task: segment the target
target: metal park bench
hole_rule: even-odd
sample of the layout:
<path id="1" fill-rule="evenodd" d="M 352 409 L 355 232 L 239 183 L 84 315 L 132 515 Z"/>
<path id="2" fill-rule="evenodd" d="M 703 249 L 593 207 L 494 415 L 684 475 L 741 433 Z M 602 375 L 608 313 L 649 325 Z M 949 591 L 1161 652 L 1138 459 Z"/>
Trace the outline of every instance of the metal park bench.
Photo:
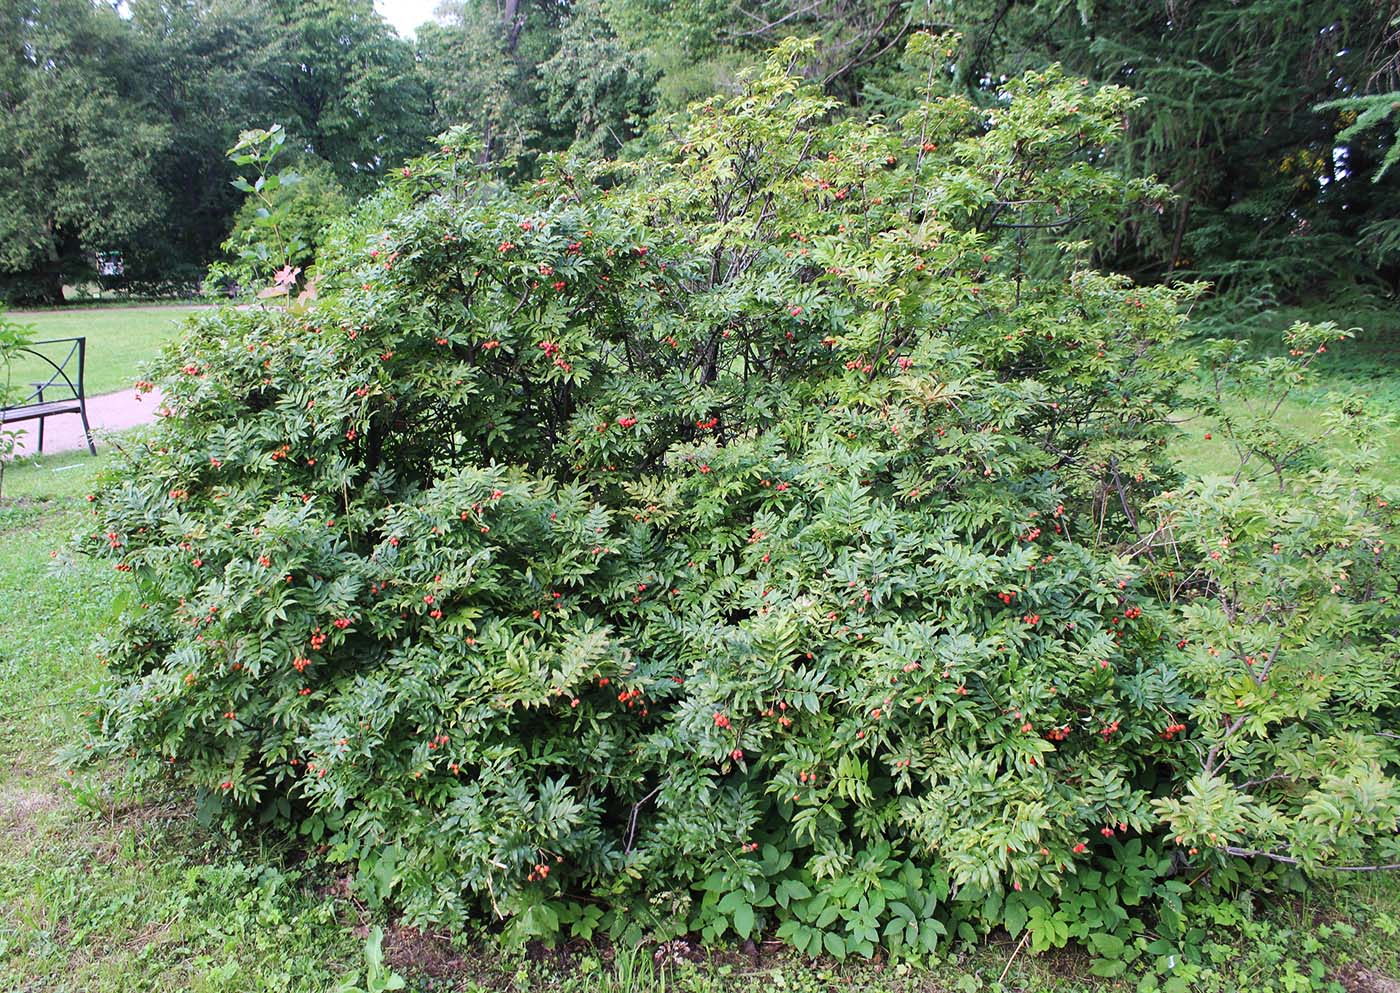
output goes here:
<path id="1" fill-rule="evenodd" d="M 38 419 L 37 452 L 43 452 L 45 418 L 67 414 L 78 414 L 81 418 L 90 454 L 97 455 L 87 417 L 84 383 L 86 337 L 74 337 L 33 342 L 18 351 L 38 358 L 45 368 L 46 380 L 30 382 L 31 392 L 21 402 L 0 408 L 0 425 Z"/>

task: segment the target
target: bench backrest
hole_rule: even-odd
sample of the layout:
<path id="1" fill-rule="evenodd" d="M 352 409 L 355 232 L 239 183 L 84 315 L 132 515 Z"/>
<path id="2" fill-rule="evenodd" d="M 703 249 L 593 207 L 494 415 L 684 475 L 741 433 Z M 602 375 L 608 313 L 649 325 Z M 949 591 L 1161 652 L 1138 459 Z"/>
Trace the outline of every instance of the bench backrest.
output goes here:
<path id="1" fill-rule="evenodd" d="M 17 349 L 19 353 L 38 357 L 41 371 L 33 376 L 29 391 L 15 407 L 39 403 L 41 395 L 45 402 L 57 400 L 84 398 L 85 351 L 86 337 L 73 337 L 30 342 L 28 346 Z"/>

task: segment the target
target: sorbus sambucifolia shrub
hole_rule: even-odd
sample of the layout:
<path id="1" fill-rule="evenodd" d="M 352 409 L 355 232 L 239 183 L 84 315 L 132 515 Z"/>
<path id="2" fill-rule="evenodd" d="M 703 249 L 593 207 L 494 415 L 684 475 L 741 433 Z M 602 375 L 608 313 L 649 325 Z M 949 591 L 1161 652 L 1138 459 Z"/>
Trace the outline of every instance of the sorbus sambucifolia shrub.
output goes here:
<path id="1" fill-rule="evenodd" d="M 362 884 L 420 920 L 507 919 L 518 934 L 774 930 L 809 952 L 931 947 L 948 928 L 1033 927 L 1038 945 L 1142 929 L 1121 907 L 1156 892 L 1164 919 L 1180 907 L 1172 865 L 1227 863 L 1242 850 L 1322 864 L 1397 860 L 1394 716 L 1396 588 L 1386 503 L 1357 465 L 1313 458 L 1220 407 L 1219 432 L 1244 460 L 1239 475 L 1194 482 L 1168 451 L 1199 370 L 1182 343 L 1193 286 L 1147 288 L 1093 270 L 1069 232 L 1164 190 L 1101 169 L 1132 96 L 1045 71 L 1012 81 L 989 108 L 933 92 L 899 123 L 832 120 L 833 105 L 791 72 L 801 47 L 787 44 L 732 97 L 693 106 L 662 151 L 634 163 L 552 166 L 541 180 L 510 189 L 484 173 L 453 131 L 338 230 L 319 262 L 320 299 L 309 308 L 212 311 L 193 319 L 159 371 L 168 417 L 100 490 L 88 549 L 113 561 L 132 604 L 101 649 L 109 670 L 90 744 L 195 784 L 226 811 L 259 808 L 358 866 Z M 1300 327 L 1292 356 L 1258 370 L 1214 349 L 1218 383 L 1248 371 L 1286 387 L 1338 332 Z M 919 36 L 909 53 L 935 81 L 949 42 Z M 1055 916 L 1077 892 L 1079 918 Z"/>

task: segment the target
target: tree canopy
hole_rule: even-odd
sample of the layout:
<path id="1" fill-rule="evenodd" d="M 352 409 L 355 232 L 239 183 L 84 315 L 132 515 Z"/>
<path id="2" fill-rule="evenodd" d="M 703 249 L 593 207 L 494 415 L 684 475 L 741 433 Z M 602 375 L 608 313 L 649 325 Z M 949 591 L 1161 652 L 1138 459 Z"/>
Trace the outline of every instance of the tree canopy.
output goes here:
<path id="1" fill-rule="evenodd" d="M 6 0 L 3 33 L 11 40 L 0 68 L 0 266 L 17 296 L 59 298 L 63 279 L 71 277 L 74 260 L 95 247 L 122 245 L 159 219 L 162 201 L 152 194 L 157 185 L 159 159 L 176 141 L 173 129 L 148 88 L 138 36 L 108 7 L 95 7 L 86 0 L 38 0 L 31 4 Z"/>
<path id="2" fill-rule="evenodd" d="M 1125 117 L 1125 139 L 1109 165 L 1129 176 L 1156 175 L 1170 191 L 1160 202 L 1121 211 L 1091 234 L 1100 264 L 1143 280 L 1204 279 L 1233 304 L 1289 301 L 1354 289 L 1389 294 L 1400 279 L 1400 171 L 1382 168 L 1396 154 L 1395 128 L 1374 126 L 1389 112 L 1400 78 L 1396 4 L 1317 0 L 1182 0 L 1172 4 L 1095 0 L 445 0 L 412 40 L 398 37 L 367 0 L 132 1 L 124 16 L 84 0 L 2 0 L 9 45 L 0 81 L 0 176 L 0 296 L 56 299 L 60 284 L 89 277 L 93 251 L 121 250 L 138 285 L 189 284 L 220 251 L 240 204 L 224 154 L 242 130 L 281 124 L 293 149 L 324 161 L 351 196 L 375 190 L 388 169 L 427 149 L 428 136 L 460 124 L 476 134 L 481 162 L 509 162 L 513 178 L 537 176 L 548 153 L 632 159 L 657 142 L 670 116 L 709 94 L 738 92 L 740 72 L 783 38 L 815 38 L 798 69 L 834 100 L 833 116 L 900 115 L 926 81 L 994 111 L 999 84 L 1023 71 L 1056 64 L 1089 81 L 1127 86 L 1143 98 Z M 955 62 L 922 81 L 901 60 L 904 40 L 915 30 L 959 31 L 967 40 Z"/>

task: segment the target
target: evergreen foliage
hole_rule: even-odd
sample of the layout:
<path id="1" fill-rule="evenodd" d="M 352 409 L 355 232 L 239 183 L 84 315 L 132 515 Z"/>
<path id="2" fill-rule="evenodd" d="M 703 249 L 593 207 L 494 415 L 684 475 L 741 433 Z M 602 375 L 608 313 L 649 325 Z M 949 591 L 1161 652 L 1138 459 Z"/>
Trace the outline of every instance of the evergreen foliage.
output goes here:
<path id="1" fill-rule="evenodd" d="M 1101 1 L 1085 3 L 947 3 L 950 16 L 974 38 L 962 72 L 971 83 L 1053 59 L 1095 80 L 1127 85 L 1145 98 L 1131 117 L 1117 165 L 1131 175 L 1155 175 L 1172 188 L 1173 201 L 1125 216 L 1097 240 L 1105 263 L 1143 280 L 1179 276 L 1208 280 L 1236 307 L 1312 298 L 1380 277 L 1392 291 L 1397 273 L 1389 264 L 1382 271 L 1353 251 L 1360 231 L 1374 219 L 1392 216 L 1400 200 L 1396 183 L 1371 184 L 1372 164 L 1386 155 L 1391 136 L 1348 129 L 1344 119 L 1317 104 L 1394 87 L 1397 50 L 1393 4 L 1306 0 L 1197 0 L 1147 4 Z"/>

